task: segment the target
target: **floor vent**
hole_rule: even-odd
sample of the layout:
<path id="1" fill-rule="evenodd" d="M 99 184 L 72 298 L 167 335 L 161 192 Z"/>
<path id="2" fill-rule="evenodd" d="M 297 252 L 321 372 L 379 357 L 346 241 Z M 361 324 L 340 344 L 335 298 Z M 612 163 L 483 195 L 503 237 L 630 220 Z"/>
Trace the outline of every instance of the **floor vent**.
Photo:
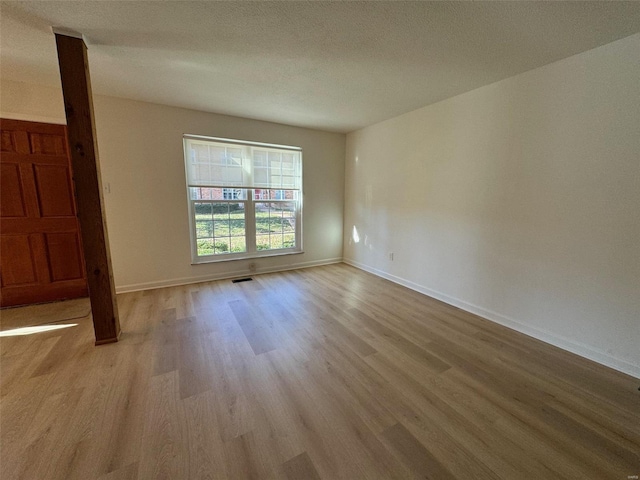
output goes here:
<path id="1" fill-rule="evenodd" d="M 243 282 L 252 281 L 253 279 L 249 277 L 245 277 L 247 278 L 241 278 L 232 280 L 232 283 L 238 283 Z"/>

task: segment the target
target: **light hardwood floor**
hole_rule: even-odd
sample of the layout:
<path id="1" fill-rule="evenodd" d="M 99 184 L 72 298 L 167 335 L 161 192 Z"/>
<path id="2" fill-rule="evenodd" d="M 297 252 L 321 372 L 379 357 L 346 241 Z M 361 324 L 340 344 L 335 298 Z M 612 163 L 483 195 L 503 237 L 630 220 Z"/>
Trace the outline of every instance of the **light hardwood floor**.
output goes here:
<path id="1" fill-rule="evenodd" d="M 553 479 L 623 479 L 640 474 L 640 381 L 555 348 L 346 265 L 340 264 L 303 270 L 255 276 L 252 282 L 234 284 L 227 280 L 122 295 L 118 297 L 123 332 L 120 343 L 94 347 L 90 319 L 83 319 L 76 327 L 1 340 L 1 479 L 194 479 L 198 478 L 323 479 Z"/>

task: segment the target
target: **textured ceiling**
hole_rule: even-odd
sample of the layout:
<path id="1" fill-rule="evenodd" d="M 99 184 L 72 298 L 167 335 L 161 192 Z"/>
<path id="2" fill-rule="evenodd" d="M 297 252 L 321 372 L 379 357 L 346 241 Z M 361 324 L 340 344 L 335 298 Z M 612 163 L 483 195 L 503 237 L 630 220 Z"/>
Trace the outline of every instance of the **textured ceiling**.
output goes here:
<path id="1" fill-rule="evenodd" d="M 83 33 L 89 42 L 89 57 L 93 86 L 96 93 L 332 131 L 347 132 L 639 32 L 640 28 L 640 2 L 291 2 L 147 2 L 73 2 L 2 2 L 0 12 L 1 76 L 6 79 L 59 86 L 55 42 L 49 26 L 60 26 Z"/>

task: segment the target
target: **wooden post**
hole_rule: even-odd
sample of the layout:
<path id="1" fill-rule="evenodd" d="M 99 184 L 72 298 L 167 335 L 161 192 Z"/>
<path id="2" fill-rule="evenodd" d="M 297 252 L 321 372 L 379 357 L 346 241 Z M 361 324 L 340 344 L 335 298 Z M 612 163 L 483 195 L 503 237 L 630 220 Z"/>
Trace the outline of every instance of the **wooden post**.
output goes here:
<path id="1" fill-rule="evenodd" d="M 67 123 L 67 132 L 76 193 L 78 216 L 83 244 L 92 314 L 97 345 L 116 342 L 120 333 L 120 329 L 103 203 L 91 88 L 86 45 L 80 35 L 59 32 L 54 29 L 56 41 Z"/>

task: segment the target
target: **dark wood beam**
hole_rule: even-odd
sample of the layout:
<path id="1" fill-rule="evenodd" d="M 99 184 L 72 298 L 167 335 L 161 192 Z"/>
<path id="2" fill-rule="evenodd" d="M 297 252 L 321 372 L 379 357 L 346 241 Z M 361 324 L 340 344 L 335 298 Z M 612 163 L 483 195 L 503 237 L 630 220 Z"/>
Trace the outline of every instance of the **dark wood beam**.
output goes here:
<path id="1" fill-rule="evenodd" d="M 89 290 L 96 341 L 96 345 L 107 343 L 116 342 L 120 333 L 120 329 L 107 232 L 103 204 L 102 192 L 91 88 L 86 45 L 83 38 L 55 32 L 67 124 L 67 130 L 77 202 L 77 207 L 84 252 Z"/>

